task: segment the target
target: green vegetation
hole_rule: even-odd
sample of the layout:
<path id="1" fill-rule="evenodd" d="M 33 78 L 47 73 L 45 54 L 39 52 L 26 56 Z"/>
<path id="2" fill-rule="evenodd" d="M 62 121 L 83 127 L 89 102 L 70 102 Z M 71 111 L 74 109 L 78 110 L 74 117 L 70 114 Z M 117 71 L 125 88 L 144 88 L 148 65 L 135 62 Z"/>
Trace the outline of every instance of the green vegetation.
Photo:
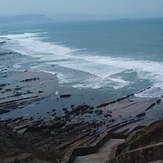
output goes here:
<path id="1" fill-rule="evenodd" d="M 142 147 L 154 144 L 161 142 L 163 142 L 163 120 L 159 120 L 161 121 L 157 121 L 146 127 L 140 131 L 135 134 L 131 139 L 126 142 L 126 145 L 129 150 L 131 150 Z"/>

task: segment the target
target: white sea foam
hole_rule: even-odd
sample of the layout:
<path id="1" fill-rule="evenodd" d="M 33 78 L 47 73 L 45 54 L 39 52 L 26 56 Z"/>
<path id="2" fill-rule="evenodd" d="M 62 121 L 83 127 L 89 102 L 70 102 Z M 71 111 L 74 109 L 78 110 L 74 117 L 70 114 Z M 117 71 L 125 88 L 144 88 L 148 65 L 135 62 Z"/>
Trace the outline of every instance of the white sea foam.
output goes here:
<path id="1" fill-rule="evenodd" d="M 65 54 L 73 52 L 74 50 L 67 47 L 62 46 L 49 43 L 44 42 L 38 37 L 39 33 L 23 33 L 25 34 L 7 35 L 5 36 L 10 39 L 10 46 L 13 45 L 12 47 L 13 49 L 14 50 L 22 54 L 27 55 L 31 55 L 33 57 L 40 57 L 41 60 L 43 56 L 44 57 L 46 57 L 43 59 L 52 59 L 46 54 L 52 53 L 50 54 L 54 54 L 58 56 L 61 55 L 65 55 Z"/>
<path id="2" fill-rule="evenodd" d="M 20 66 L 22 65 L 17 64 L 14 64 L 13 67 L 17 69 L 22 67 Z"/>
<path id="3" fill-rule="evenodd" d="M 74 73 L 55 72 L 58 76 L 61 84 L 72 83 L 72 87 L 85 88 L 91 88 L 95 89 L 105 87 L 113 87 L 114 89 L 118 89 L 130 84 L 133 80 L 126 80 L 121 76 L 115 76 L 115 74 L 119 74 L 129 70 L 137 73 L 140 79 L 148 79 L 155 88 L 159 87 L 163 90 L 163 63 L 159 62 L 143 60 L 135 60 L 128 58 L 115 58 L 107 56 L 103 56 L 87 54 L 79 55 L 75 52 L 79 52 L 79 49 L 73 49 L 65 46 L 59 45 L 52 43 L 45 42 L 39 37 L 39 33 L 26 33 L 24 34 L 10 35 L 6 35 L 7 38 L 10 39 L 10 46 L 13 50 L 18 52 L 24 55 L 29 55 L 35 58 L 47 65 L 50 64 L 50 65 L 54 64 L 62 67 L 77 70 L 89 75 L 87 77 L 81 76 Z M 42 65 L 34 67 L 37 68 L 41 68 Z M 52 70 L 51 73 L 54 73 Z"/>
<path id="4" fill-rule="evenodd" d="M 114 83 L 118 82 L 118 83 L 122 84 L 119 88 L 129 84 L 129 81 L 126 81 L 122 79 L 116 78 L 112 78 L 111 75 L 115 74 L 120 73 L 126 70 L 131 70 L 137 72 L 139 76 L 139 78 L 144 79 L 148 79 L 152 82 L 154 87 L 159 87 L 163 89 L 163 63 L 151 61 L 145 61 L 141 60 L 137 61 L 125 58 L 116 58 L 97 56 L 84 56 L 80 57 L 74 57 L 76 61 L 72 62 L 63 62 L 59 63 L 62 67 L 67 67 L 90 73 L 99 77 L 99 79 L 104 81 L 106 80 L 110 80 L 114 82 Z"/>
<path id="5" fill-rule="evenodd" d="M 160 97 L 163 95 L 163 89 L 162 89 L 159 87 L 151 87 L 151 88 L 139 93 L 135 94 L 136 97 L 149 97 L 153 98 Z"/>

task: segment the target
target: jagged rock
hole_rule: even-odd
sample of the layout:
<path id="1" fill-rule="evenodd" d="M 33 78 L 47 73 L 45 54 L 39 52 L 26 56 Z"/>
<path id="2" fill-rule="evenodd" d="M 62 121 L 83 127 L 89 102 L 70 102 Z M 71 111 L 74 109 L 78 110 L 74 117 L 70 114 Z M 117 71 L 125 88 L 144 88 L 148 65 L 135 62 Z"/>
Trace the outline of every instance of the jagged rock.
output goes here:
<path id="1" fill-rule="evenodd" d="M 103 111 L 101 110 L 95 110 L 95 113 L 98 115 L 102 115 Z"/>
<path id="2" fill-rule="evenodd" d="M 116 120 L 114 119 L 113 119 L 108 122 L 112 123 Z"/>
<path id="3" fill-rule="evenodd" d="M 2 44 L 6 43 L 6 41 L 1 41 L 0 44 Z"/>
<path id="4" fill-rule="evenodd" d="M 75 108 L 73 108 L 73 110 L 68 113 L 71 114 L 79 115 L 81 113 L 86 113 L 86 110 L 90 108 L 90 106 L 86 105 L 80 105 Z"/>
<path id="5" fill-rule="evenodd" d="M 150 109 L 154 106 L 155 106 L 155 103 L 152 103 L 146 110 L 146 111 Z"/>
<path id="6" fill-rule="evenodd" d="M 0 54 L 1 56 L 9 54 L 15 54 L 15 52 L 0 52 Z"/>
<path id="7" fill-rule="evenodd" d="M 11 111 L 6 109 L 1 108 L 3 109 L 0 109 L 0 115 L 6 113 Z"/>
<path id="8" fill-rule="evenodd" d="M 113 117 L 109 114 L 105 114 L 104 117 Z"/>
<path id="9" fill-rule="evenodd" d="M 13 89 L 16 91 L 23 89 L 19 87 L 17 88 Z"/>
<path id="10" fill-rule="evenodd" d="M 138 117 L 139 117 L 139 118 L 146 115 L 146 113 L 142 113 L 135 116 Z"/>
<path id="11" fill-rule="evenodd" d="M 20 130 L 28 127 L 30 125 L 28 124 L 22 124 L 13 128 L 15 129 L 13 130 Z"/>
<path id="12" fill-rule="evenodd" d="M 39 78 L 37 77 L 28 79 L 26 79 L 19 82 L 29 82 L 39 80 Z"/>
<path id="13" fill-rule="evenodd" d="M 60 95 L 60 98 L 64 98 L 71 97 L 73 95 L 67 94 L 63 95 Z"/>
<path id="14" fill-rule="evenodd" d="M 5 89 L 5 92 L 9 92 L 13 90 L 11 89 Z"/>
<path id="15" fill-rule="evenodd" d="M 58 121 L 56 120 L 61 120 L 61 117 L 56 117 L 55 120 Z"/>
<path id="16" fill-rule="evenodd" d="M 108 103 L 104 103 L 99 105 L 98 104 L 97 108 L 104 107 L 110 104 Z"/>
<path id="17" fill-rule="evenodd" d="M 1 84 L 0 87 L 5 87 L 7 85 L 5 84 Z"/>
<path id="18" fill-rule="evenodd" d="M 51 132 L 51 130 L 49 129 L 45 129 L 44 131 L 43 129 L 43 133 L 46 135 L 50 134 Z"/>
<path id="19" fill-rule="evenodd" d="M 158 99 L 156 102 L 158 105 L 161 101 L 161 99 Z"/>
<path id="20" fill-rule="evenodd" d="M 88 108 L 92 110 L 95 108 L 92 106 L 90 107 Z"/>
<path id="21" fill-rule="evenodd" d="M 88 113 L 91 114 L 94 112 L 92 110 L 88 110 Z"/>
<path id="22" fill-rule="evenodd" d="M 72 108 L 76 105 L 74 105 L 72 103 L 71 108 Z"/>
<path id="23" fill-rule="evenodd" d="M 69 112 L 67 108 L 63 108 L 64 113 L 66 114 L 70 113 Z"/>

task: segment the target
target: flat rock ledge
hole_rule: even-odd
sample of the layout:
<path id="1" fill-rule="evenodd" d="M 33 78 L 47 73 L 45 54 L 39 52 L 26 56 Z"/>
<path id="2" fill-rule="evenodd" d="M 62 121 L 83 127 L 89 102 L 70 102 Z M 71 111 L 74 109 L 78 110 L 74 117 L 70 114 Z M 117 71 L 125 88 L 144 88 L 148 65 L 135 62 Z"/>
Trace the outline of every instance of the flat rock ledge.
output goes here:
<path id="1" fill-rule="evenodd" d="M 161 99 L 155 98 L 142 98 L 136 97 L 132 94 L 127 96 L 108 103 L 102 104 L 96 107 L 90 106 L 85 104 L 77 106 L 71 105 L 71 109 L 66 108 L 62 108 L 64 114 L 59 116 L 56 114 L 56 110 L 54 109 L 47 113 L 53 117 L 49 121 L 39 117 L 35 118 L 32 117 L 28 118 L 22 116 L 15 118 L 9 118 L 4 120 L 0 120 L 1 125 L 6 126 L 16 133 L 30 144 L 32 144 L 33 150 L 45 153 L 55 153 L 55 156 L 60 159 L 67 157 L 67 152 L 71 149 L 77 149 L 85 147 L 90 147 L 99 146 L 100 142 L 105 142 L 107 136 L 103 135 L 115 135 L 120 133 L 134 126 L 147 125 L 152 122 L 162 118 L 163 114 L 163 110 L 161 109 L 163 105 Z M 3 115 L 3 108 L 11 108 L 12 104 L 17 107 L 22 104 L 22 100 L 14 101 L 15 102 L 10 101 L 4 102 L 5 99 L 2 99 L 3 102 L 0 102 L 0 107 Z M 31 94 L 29 93 L 30 98 L 23 101 L 23 103 L 27 101 L 30 103 L 30 100 L 38 100 L 38 97 L 34 97 L 31 99 Z M 35 82 L 38 79 L 32 78 L 31 80 Z M 71 151 L 70 153 L 68 158 L 71 159 Z"/>

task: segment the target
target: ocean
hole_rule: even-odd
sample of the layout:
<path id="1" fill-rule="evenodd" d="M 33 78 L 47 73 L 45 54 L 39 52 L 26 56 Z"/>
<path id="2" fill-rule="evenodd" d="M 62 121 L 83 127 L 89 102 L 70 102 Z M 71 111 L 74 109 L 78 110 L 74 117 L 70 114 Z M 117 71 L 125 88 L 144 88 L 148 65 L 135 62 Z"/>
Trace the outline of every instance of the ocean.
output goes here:
<path id="1" fill-rule="evenodd" d="M 18 62 L 8 69 L 8 71 L 23 71 L 21 70 L 42 71 L 47 72 L 58 76 L 60 88 L 67 90 L 70 94 L 81 95 L 88 99 L 87 103 L 91 104 L 91 99 L 95 99 L 96 103 L 97 104 L 114 100 L 132 93 L 140 97 L 161 97 L 163 94 L 163 19 L 122 19 L 118 20 L 70 22 L 59 22 L 30 25 L 25 24 L 17 25 L 0 25 L 0 42 L 5 41 L 5 43 L 1 45 L 1 50 L 9 49 L 18 53 L 24 57 L 19 58 Z M 147 87 L 151 88 L 141 93 L 135 93 Z M 5 65 L 0 65 L 0 69 L 3 69 L 7 66 Z"/>

